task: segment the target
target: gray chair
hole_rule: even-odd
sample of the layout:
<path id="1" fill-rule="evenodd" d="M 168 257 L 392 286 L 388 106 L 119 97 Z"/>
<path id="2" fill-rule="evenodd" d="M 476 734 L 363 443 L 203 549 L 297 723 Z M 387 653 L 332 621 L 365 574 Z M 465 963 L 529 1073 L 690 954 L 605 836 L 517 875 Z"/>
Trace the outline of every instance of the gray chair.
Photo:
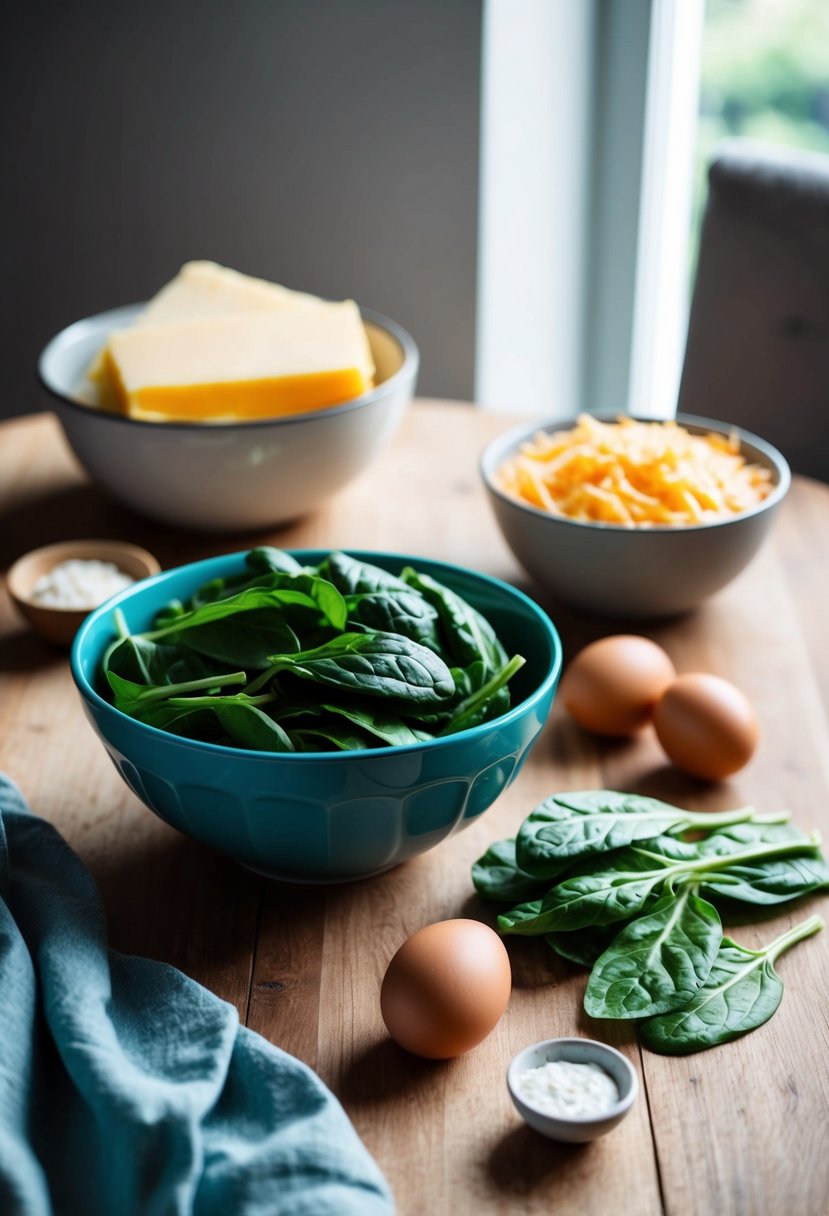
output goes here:
<path id="1" fill-rule="evenodd" d="M 780 448 L 796 471 L 829 481 L 829 157 L 736 140 L 725 144 L 709 170 L 709 195 L 704 219 L 679 401 L 681 411 L 736 423 L 758 433 Z"/>

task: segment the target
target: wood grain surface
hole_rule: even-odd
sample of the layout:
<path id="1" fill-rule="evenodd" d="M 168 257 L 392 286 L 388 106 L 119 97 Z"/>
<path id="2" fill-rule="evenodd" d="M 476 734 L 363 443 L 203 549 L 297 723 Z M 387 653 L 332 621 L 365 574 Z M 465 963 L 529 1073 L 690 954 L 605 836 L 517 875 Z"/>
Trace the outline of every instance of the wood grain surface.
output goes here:
<path id="1" fill-rule="evenodd" d="M 703 810 L 755 802 L 763 811 L 789 806 L 799 826 L 829 831 L 829 645 L 825 623 L 829 562 L 829 487 L 797 479 L 771 542 L 738 580 L 694 615 L 643 630 L 667 648 L 679 670 L 712 670 L 741 685 L 756 706 L 763 734 L 753 763 L 729 783 L 706 786 L 669 768 L 649 731 L 629 744 L 601 744 L 578 730 L 557 707 L 519 778 L 486 815 L 426 855 L 372 881 L 323 889 L 285 886 L 260 879 L 160 823 L 125 787 L 83 717 L 64 656 L 36 640 L 14 614 L 5 592 L 0 597 L 0 768 L 17 781 L 37 812 L 55 823 L 91 868 L 103 891 L 113 946 L 171 962 L 234 1004 L 251 1027 L 315 1067 L 340 1098 L 394 1188 L 401 1216 L 563 1213 L 584 1216 L 825 1216 L 829 1208 L 829 1071 L 829 931 L 796 948 L 779 964 L 787 994 L 772 1022 L 733 1044 L 682 1060 L 642 1052 L 630 1024 L 590 1022 L 580 1007 L 586 976 L 532 940 L 509 940 L 515 984 L 509 1010 L 488 1040 L 458 1061 L 431 1064 L 403 1054 L 385 1035 L 378 1004 L 380 981 L 390 956 L 409 933 L 438 919 L 468 914 L 493 924 L 494 912 L 473 894 L 469 865 L 497 837 L 511 834 L 536 802 L 555 790 L 607 786 L 645 792 Z M 264 534 L 229 537 L 178 533 L 141 520 L 91 486 L 73 461 L 50 415 L 0 425 L 0 569 L 32 547 L 63 538 L 115 536 L 145 545 L 167 566 L 266 541 L 277 545 L 392 549 L 459 562 L 508 580 L 535 595 L 554 617 L 570 657 L 583 643 L 624 623 L 582 618 L 549 601 L 528 583 L 496 529 L 479 482 L 476 463 L 484 443 L 511 422 L 460 404 L 417 402 L 388 453 L 356 482 L 308 520 Z M 513 1053 L 534 1040 L 573 1033 L 603 1038 L 629 1055 L 643 1082 L 640 1099 L 616 1132 L 587 1147 L 556 1145 L 524 1127 L 508 1100 L 504 1072 Z M 757 945 L 827 902 L 815 897 L 781 909 L 766 921 L 732 925 L 738 941 Z"/>

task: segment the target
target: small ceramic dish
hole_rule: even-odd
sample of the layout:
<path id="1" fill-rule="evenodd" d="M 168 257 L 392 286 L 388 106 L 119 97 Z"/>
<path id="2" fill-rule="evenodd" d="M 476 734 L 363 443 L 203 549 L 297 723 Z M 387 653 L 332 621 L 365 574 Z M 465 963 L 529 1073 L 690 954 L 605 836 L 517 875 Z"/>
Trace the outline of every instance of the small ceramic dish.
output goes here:
<path id="1" fill-rule="evenodd" d="M 53 544 L 31 551 L 17 560 L 7 573 L 7 586 L 11 599 L 21 614 L 41 637 L 57 646 L 69 647 L 79 627 L 96 605 L 86 608 L 62 608 L 43 605 L 33 598 L 33 591 L 40 578 L 47 574 L 62 562 L 73 560 L 95 560 L 114 564 L 121 571 L 136 581 L 160 573 L 160 565 L 154 556 L 142 548 L 128 543 L 115 540 L 73 540 Z"/>
<path id="2" fill-rule="evenodd" d="M 581 1143 L 595 1139 L 609 1132 L 625 1117 L 637 1097 L 639 1085 L 636 1071 L 624 1055 L 617 1050 L 601 1042 L 585 1038 L 557 1038 L 539 1042 L 526 1048 L 514 1057 L 507 1071 L 507 1084 L 511 1098 L 520 1115 L 532 1128 L 548 1138 L 566 1142 Z M 517 1090 L 517 1080 L 524 1072 L 554 1061 L 564 1061 L 577 1064 L 595 1064 L 606 1072 L 616 1084 L 620 1096 L 618 1101 L 602 1115 L 579 1118 L 550 1114 L 529 1103 Z"/>

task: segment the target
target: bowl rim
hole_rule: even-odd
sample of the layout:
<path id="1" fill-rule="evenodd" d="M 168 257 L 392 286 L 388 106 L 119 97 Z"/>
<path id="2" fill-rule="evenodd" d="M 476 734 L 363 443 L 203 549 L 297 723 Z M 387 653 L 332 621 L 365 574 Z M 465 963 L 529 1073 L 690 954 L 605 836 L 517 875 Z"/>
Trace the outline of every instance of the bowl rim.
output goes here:
<path id="1" fill-rule="evenodd" d="M 442 750 L 458 742 L 480 738 L 515 721 L 531 706 L 556 687 L 563 665 L 563 649 L 559 633 L 550 617 L 534 600 L 513 586 L 493 576 L 452 563 L 419 555 L 402 554 L 381 550 L 366 550 L 347 548 L 342 551 L 366 561 L 385 559 L 405 565 L 424 562 L 451 572 L 459 571 L 508 595 L 535 619 L 547 636 L 552 649 L 552 661 L 544 676 L 532 691 L 504 714 L 471 728 L 411 744 L 383 746 L 362 751 L 274 752 L 240 748 L 185 738 L 146 724 L 123 713 L 96 691 L 82 670 L 81 654 L 89 634 L 103 616 L 111 613 L 137 592 L 161 586 L 185 570 L 204 575 L 218 563 L 242 559 L 249 550 L 241 550 L 173 567 L 117 593 L 87 615 L 74 638 L 70 656 L 71 674 L 81 696 L 100 711 L 122 720 L 152 739 L 175 743 L 203 754 L 257 761 L 285 760 L 291 763 L 322 760 L 328 763 L 349 763 L 356 757 L 366 761 L 428 750 Z M 298 548 L 283 550 L 298 559 L 320 557 L 339 550 L 331 548 Z"/>
<path id="2" fill-rule="evenodd" d="M 566 1036 L 546 1039 L 529 1045 L 514 1055 L 507 1069 L 507 1086 L 514 1103 L 518 1106 L 523 1105 L 540 1118 L 556 1123 L 571 1125 L 575 1127 L 603 1124 L 607 1121 L 617 1119 L 628 1112 L 639 1095 L 639 1078 L 636 1070 L 630 1061 L 621 1051 L 599 1040 L 577 1036 Z M 554 1047 L 562 1047 L 566 1050 L 571 1047 L 582 1048 L 586 1045 L 599 1056 L 609 1055 L 620 1063 L 629 1080 L 627 1092 L 611 1107 L 601 1115 L 577 1116 L 552 1114 L 541 1109 L 516 1092 L 514 1085 L 517 1074 L 527 1056 L 536 1051 L 544 1051 Z M 565 1054 L 561 1059 L 569 1059 Z"/>
<path id="3" fill-rule="evenodd" d="M 693 524 L 653 524 L 645 526 L 631 526 L 603 521 L 576 520 L 564 515 L 555 515 L 513 497 L 501 489 L 494 481 L 494 474 L 504 461 L 524 442 L 540 431 L 549 432 L 572 429 L 582 415 L 559 420 L 555 419 L 517 426 L 501 434 L 487 444 L 479 459 L 479 472 L 488 492 L 501 502 L 552 524 L 564 524 L 588 530 L 615 533 L 626 536 L 677 535 L 725 527 L 760 514 L 779 504 L 791 486 L 791 471 L 788 462 L 779 450 L 761 437 L 735 424 L 679 412 L 671 419 L 661 420 L 621 411 L 602 411 L 588 415 L 602 421 L 616 421 L 621 417 L 643 422 L 673 421 L 699 431 L 710 431 L 720 434 L 736 434 L 741 443 L 753 448 L 769 463 L 777 478 L 770 494 L 757 505 L 726 517 Z"/>
<path id="4" fill-rule="evenodd" d="M 109 319 L 111 329 L 148 303 L 144 301 L 110 309 L 75 321 L 52 336 L 40 352 L 37 363 L 37 378 L 42 389 L 61 405 L 85 418 L 96 418 L 105 422 L 159 431 L 160 426 L 164 432 L 177 430 L 189 433 L 204 433 L 205 428 L 223 433 L 234 430 L 248 431 L 256 428 L 295 425 L 348 412 L 378 402 L 395 390 L 400 382 L 417 375 L 420 359 L 418 347 L 409 333 L 398 323 L 371 309 L 360 307 L 360 314 L 364 320 L 387 332 L 399 345 L 403 354 L 401 366 L 387 379 L 369 391 L 348 401 L 303 413 L 227 422 L 168 421 L 162 422 L 133 418 L 96 409 L 76 400 L 54 384 L 46 374 L 46 366 L 56 348 L 73 340 L 75 332 L 96 324 L 101 325 Z"/>

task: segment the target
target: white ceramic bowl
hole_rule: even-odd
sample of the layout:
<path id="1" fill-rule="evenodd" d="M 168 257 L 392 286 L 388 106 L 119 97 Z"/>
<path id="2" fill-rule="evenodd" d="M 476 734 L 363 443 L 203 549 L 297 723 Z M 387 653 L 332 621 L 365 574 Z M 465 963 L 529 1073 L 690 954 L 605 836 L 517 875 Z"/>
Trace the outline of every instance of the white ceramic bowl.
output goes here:
<path id="1" fill-rule="evenodd" d="M 627 1114 L 637 1097 L 639 1085 L 636 1071 L 624 1055 L 615 1049 L 601 1042 L 585 1038 L 558 1038 L 542 1041 L 526 1048 L 514 1057 L 507 1071 L 507 1084 L 512 1101 L 522 1118 L 539 1133 L 555 1140 L 576 1143 L 586 1142 L 597 1138 L 612 1130 Z M 607 1072 L 616 1083 L 620 1095 L 619 1100 L 604 1116 L 589 1118 L 567 1118 L 548 1114 L 529 1103 L 516 1092 L 516 1080 L 525 1071 L 554 1061 L 564 1061 L 581 1064 L 595 1064 Z"/>
<path id="2" fill-rule="evenodd" d="M 502 464 L 538 431 L 552 432 L 574 426 L 576 420 L 525 425 L 500 436 L 487 447 L 481 461 L 481 472 L 496 519 L 510 548 L 531 577 L 563 601 L 599 614 L 644 619 L 690 611 L 734 579 L 755 555 L 764 540 L 790 484 L 790 469 L 780 452 L 760 438 L 728 423 L 679 414 L 676 420 L 692 432 L 737 433 L 744 458 L 771 471 L 773 490 L 759 506 L 723 519 L 697 525 L 628 528 L 617 525 L 579 521 L 556 516 L 515 499 L 500 489 L 495 478 Z M 613 421 L 617 415 L 599 415 Z"/>
<path id="3" fill-rule="evenodd" d="M 80 403 L 78 396 L 87 370 L 110 331 L 130 325 L 144 305 L 130 305 L 78 321 L 51 339 L 39 359 L 39 379 L 49 394 L 70 446 L 91 477 L 118 499 L 137 511 L 162 521 L 193 528 L 226 532 L 265 527 L 301 516 L 315 508 L 359 474 L 388 442 L 412 399 L 419 362 L 418 350 L 410 336 L 398 324 L 364 309 L 362 313 L 377 368 L 377 386 L 368 393 L 344 404 L 297 416 L 227 424 L 165 423 L 139 421 L 107 413 Z"/>

